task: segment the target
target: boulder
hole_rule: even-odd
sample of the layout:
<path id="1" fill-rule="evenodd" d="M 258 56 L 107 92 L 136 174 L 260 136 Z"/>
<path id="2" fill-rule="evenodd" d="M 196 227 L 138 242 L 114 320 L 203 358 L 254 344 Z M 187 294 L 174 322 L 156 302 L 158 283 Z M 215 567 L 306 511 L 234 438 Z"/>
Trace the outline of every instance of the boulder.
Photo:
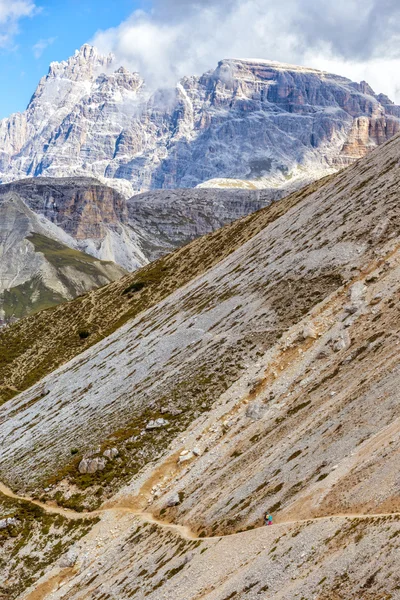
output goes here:
<path id="1" fill-rule="evenodd" d="M 0 520 L 0 530 L 6 529 L 7 527 L 12 526 L 16 526 L 19 522 L 16 518 L 12 517 L 8 517 L 10 518 L 5 518 Z"/>
<path id="2" fill-rule="evenodd" d="M 62 556 L 59 563 L 61 568 L 69 568 L 73 567 L 76 563 L 78 559 L 78 554 L 76 550 L 71 548 L 66 554 Z"/>
<path id="3" fill-rule="evenodd" d="M 179 494 L 177 493 L 173 495 L 167 500 L 167 502 L 166 506 L 168 507 L 172 507 L 176 506 L 180 504 L 180 501 Z"/>
<path id="4" fill-rule="evenodd" d="M 162 418 L 157 418 L 159 419 L 149 421 L 146 426 L 146 430 L 152 430 L 164 427 L 169 423 L 168 421 Z"/>
<path id="5" fill-rule="evenodd" d="M 304 327 L 302 334 L 304 340 L 309 339 L 317 339 L 318 335 L 318 333 L 316 329 L 312 323 L 307 323 Z"/>
<path id="6" fill-rule="evenodd" d="M 334 352 L 338 352 L 342 350 L 344 350 L 350 347 L 351 343 L 350 335 L 349 334 L 347 330 L 344 330 L 331 340 L 331 344 L 334 351 Z"/>
<path id="7" fill-rule="evenodd" d="M 78 469 L 81 474 L 94 473 L 105 468 L 106 462 L 104 458 L 97 457 L 92 459 L 88 458 L 83 458 L 79 464 Z"/>
<path id="8" fill-rule="evenodd" d="M 111 460 L 119 455 L 119 453 L 118 449 L 114 447 L 115 448 L 110 448 L 106 450 L 103 452 L 103 456 Z"/>
<path id="9" fill-rule="evenodd" d="M 356 303 L 362 301 L 364 298 L 367 291 L 367 287 L 365 285 L 362 281 L 357 282 L 351 286 L 349 294 L 350 294 L 350 298 L 352 303 Z"/>
<path id="10" fill-rule="evenodd" d="M 246 417 L 247 417 L 253 420 L 261 420 L 264 415 L 266 410 L 266 406 L 260 403 L 256 402 L 249 404 L 246 409 Z"/>
<path id="11" fill-rule="evenodd" d="M 194 458 L 194 456 L 193 452 L 188 452 L 184 455 L 181 455 L 178 460 L 179 465 L 180 464 L 188 461 Z"/>

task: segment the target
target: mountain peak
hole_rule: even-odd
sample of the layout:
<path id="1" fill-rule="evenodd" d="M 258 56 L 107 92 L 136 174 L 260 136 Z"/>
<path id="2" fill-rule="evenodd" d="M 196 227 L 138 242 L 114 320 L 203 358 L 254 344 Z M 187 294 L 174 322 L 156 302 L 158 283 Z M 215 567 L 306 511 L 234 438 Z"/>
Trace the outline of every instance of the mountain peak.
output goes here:
<path id="1" fill-rule="evenodd" d="M 103 70 L 108 70 L 114 59 L 113 54 L 103 55 L 95 47 L 85 43 L 80 49 L 75 51 L 74 55 L 69 58 L 65 61 L 51 63 L 49 68 L 48 77 L 54 77 L 71 79 L 75 81 L 91 79 L 96 76 Z"/>

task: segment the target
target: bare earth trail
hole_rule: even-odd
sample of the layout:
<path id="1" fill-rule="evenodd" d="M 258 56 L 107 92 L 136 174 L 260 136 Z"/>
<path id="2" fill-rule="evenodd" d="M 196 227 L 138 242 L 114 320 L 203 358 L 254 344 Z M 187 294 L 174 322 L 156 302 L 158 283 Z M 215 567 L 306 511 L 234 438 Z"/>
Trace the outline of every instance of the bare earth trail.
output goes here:
<path id="1" fill-rule="evenodd" d="M 57 514 L 69 519 L 76 520 L 84 518 L 89 518 L 98 517 L 105 513 L 109 512 L 122 515 L 125 514 L 131 514 L 137 517 L 143 522 L 149 524 L 155 524 L 165 529 L 173 531 L 182 538 L 188 540 L 208 540 L 241 535 L 249 531 L 240 532 L 224 535 L 220 535 L 208 537 L 199 537 L 187 526 L 170 523 L 157 519 L 150 513 L 138 510 L 130 507 L 128 502 L 121 501 L 120 503 L 107 506 L 91 512 L 78 512 L 55 505 L 43 503 L 28 497 L 19 496 L 6 486 L 0 482 L 0 493 L 7 497 L 17 500 L 31 503 L 41 508 L 46 512 L 50 514 Z M 284 525 L 295 525 L 335 519 L 355 519 L 359 520 L 375 518 L 390 517 L 400 517 L 400 512 L 394 512 L 390 513 L 358 514 L 348 513 L 336 514 L 305 519 L 276 522 L 273 526 Z"/>

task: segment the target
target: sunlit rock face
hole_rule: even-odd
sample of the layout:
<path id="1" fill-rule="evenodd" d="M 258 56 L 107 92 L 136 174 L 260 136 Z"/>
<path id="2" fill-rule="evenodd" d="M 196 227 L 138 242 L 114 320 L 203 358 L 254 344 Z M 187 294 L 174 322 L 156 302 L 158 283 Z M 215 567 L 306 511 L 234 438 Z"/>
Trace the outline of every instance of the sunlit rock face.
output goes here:
<path id="1" fill-rule="evenodd" d="M 0 186 L 0 203 L 11 196 L 27 207 L 45 223 L 47 228 L 51 227 L 52 237 L 59 241 L 99 259 L 116 263 L 131 271 L 141 267 L 148 262 L 142 248 L 145 233 L 128 224 L 128 214 L 126 200 L 118 191 L 101 183 L 94 178 L 84 177 L 70 177 L 62 178 L 41 177 L 22 180 Z"/>
<path id="2" fill-rule="evenodd" d="M 356 84 L 345 78 L 310 69 L 260 60 L 222 60 L 216 68 L 200 77 L 189 76 L 182 79 L 174 89 L 150 92 L 139 74 L 130 72 L 118 64 L 113 56 L 103 56 L 93 47 L 85 45 L 67 61 L 51 64 L 48 75 L 42 78 L 25 112 L 0 121 L 0 180 L 6 182 L 28 176 L 54 176 L 89 175 L 105 179 L 127 197 L 137 192 L 163 188 L 192 187 L 211 181 L 210 185 L 242 185 L 245 180 L 252 187 L 280 187 L 289 181 L 310 180 L 352 162 L 399 131 L 400 108 L 383 95 L 376 95 L 367 83 Z"/>

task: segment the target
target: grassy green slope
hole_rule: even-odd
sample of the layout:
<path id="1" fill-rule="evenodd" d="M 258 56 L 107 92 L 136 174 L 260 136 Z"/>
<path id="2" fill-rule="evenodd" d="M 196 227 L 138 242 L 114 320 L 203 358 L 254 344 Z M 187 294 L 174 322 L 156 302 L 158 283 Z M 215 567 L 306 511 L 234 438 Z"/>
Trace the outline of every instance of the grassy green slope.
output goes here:
<path id="1" fill-rule="evenodd" d="M 36 275 L 29 281 L 5 291 L 3 295 L 2 307 L 7 319 L 13 316 L 19 319 L 33 313 L 55 306 L 79 295 L 82 291 L 77 283 L 71 275 L 75 274 L 78 280 L 83 277 L 88 279 L 100 286 L 113 279 L 105 276 L 105 270 L 110 264 L 115 272 L 115 276 L 123 275 L 124 270 L 111 263 L 99 260 L 82 252 L 70 248 L 56 241 L 38 233 L 32 233 L 26 238 L 34 245 L 36 253 L 41 253 L 47 261 L 55 270 L 55 278 L 62 283 L 67 292 L 65 296 L 48 286 L 40 275 Z"/>

